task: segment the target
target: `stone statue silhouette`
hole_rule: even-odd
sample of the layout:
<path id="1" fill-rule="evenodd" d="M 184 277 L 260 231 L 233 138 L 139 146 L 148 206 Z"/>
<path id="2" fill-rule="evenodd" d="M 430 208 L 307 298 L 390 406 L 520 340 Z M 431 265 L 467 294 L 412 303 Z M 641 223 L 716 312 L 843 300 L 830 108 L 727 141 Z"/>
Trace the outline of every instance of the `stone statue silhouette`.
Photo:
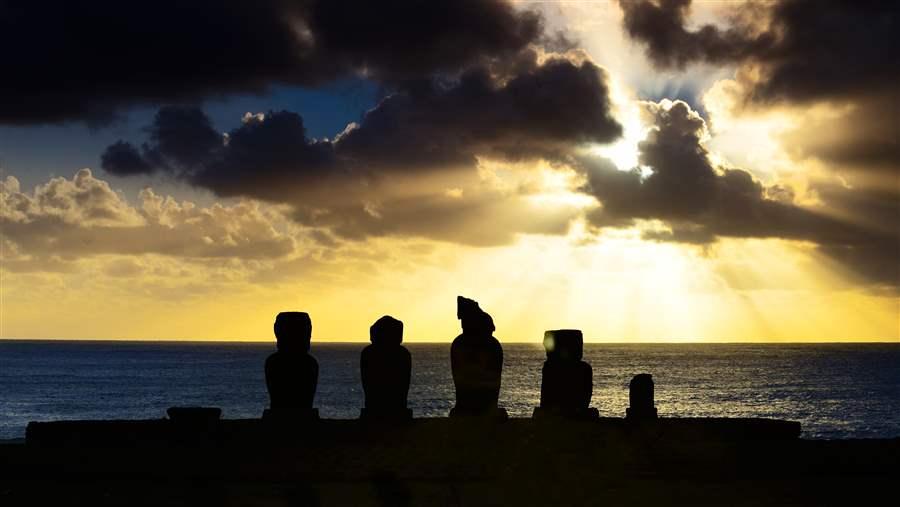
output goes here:
<path id="1" fill-rule="evenodd" d="M 456 393 L 456 406 L 451 410 L 450 417 L 474 415 L 505 417 L 505 411 L 498 406 L 503 360 L 502 348 L 498 340 L 491 335 L 495 329 L 491 316 L 482 310 L 477 302 L 460 296 L 457 300 L 457 317 L 461 320 L 462 332 L 453 342 L 451 348 L 451 367 Z"/>
<path id="2" fill-rule="evenodd" d="M 657 410 L 654 405 L 654 383 L 651 374 L 645 373 L 634 375 L 629 386 L 629 406 L 626 410 L 626 418 L 630 420 L 652 420 L 657 418 Z"/>
<path id="3" fill-rule="evenodd" d="M 282 312 L 277 315 L 274 325 L 277 347 L 277 351 L 268 357 L 265 364 L 266 383 L 270 398 L 270 409 L 264 413 L 264 417 L 293 418 L 303 418 L 316 417 L 317 413 L 312 407 L 318 380 L 318 364 L 315 358 L 309 354 L 312 327 L 309 315 L 303 312 Z"/>
<path id="4" fill-rule="evenodd" d="M 412 418 L 412 412 L 406 407 L 411 373 L 411 356 L 408 350 L 401 345 L 403 336 L 403 322 L 388 316 L 383 316 L 370 327 L 370 337 L 371 345 L 366 346 L 361 353 L 360 364 L 362 383 L 365 396 L 365 405 L 361 413 L 361 418 L 398 419 Z"/>
<path id="5" fill-rule="evenodd" d="M 553 415 L 574 418 L 598 418 L 598 410 L 589 408 L 592 395 L 592 367 L 582 360 L 583 354 L 583 336 L 580 330 L 563 329 L 546 331 L 543 342 L 547 355 L 542 371 L 540 407 L 534 411 L 534 416 Z"/>

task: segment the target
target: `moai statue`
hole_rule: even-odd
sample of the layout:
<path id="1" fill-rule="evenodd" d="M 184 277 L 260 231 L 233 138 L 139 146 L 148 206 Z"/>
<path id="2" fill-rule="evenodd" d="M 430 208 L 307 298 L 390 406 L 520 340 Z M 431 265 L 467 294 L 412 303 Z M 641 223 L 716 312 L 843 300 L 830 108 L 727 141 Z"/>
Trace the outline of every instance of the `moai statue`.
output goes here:
<path id="1" fill-rule="evenodd" d="M 293 419 L 309 419 L 318 417 L 317 410 L 312 408 L 318 380 L 318 364 L 315 358 L 309 354 L 312 327 L 309 315 L 303 312 L 282 312 L 277 315 L 274 325 L 277 347 L 277 351 L 268 357 L 265 364 L 266 383 L 270 398 L 270 408 L 264 412 L 264 418 Z"/>
<path id="2" fill-rule="evenodd" d="M 388 316 L 383 316 L 370 327 L 370 338 L 371 344 L 364 348 L 361 354 L 360 366 L 363 389 L 365 394 L 365 405 L 361 413 L 361 419 L 411 419 L 412 411 L 406 407 L 411 373 L 411 356 L 408 350 L 401 345 L 403 337 L 403 322 Z"/>
<path id="3" fill-rule="evenodd" d="M 632 420 L 644 420 L 657 418 L 657 410 L 654 405 L 654 384 L 651 374 L 643 373 L 634 376 L 630 383 L 629 398 L 629 406 L 626 411 L 626 418 Z"/>
<path id="4" fill-rule="evenodd" d="M 583 336 L 580 330 L 563 329 L 546 331 L 543 342 L 547 355 L 542 372 L 541 394 L 540 407 L 536 408 L 533 415 L 539 417 L 550 415 L 581 419 L 590 419 L 599 417 L 597 410 L 589 407 L 592 394 L 592 370 L 590 365 L 581 360 L 583 356 Z"/>
<path id="5" fill-rule="evenodd" d="M 461 320 L 462 332 L 453 342 L 451 348 L 451 365 L 456 394 L 456 404 L 449 416 L 485 416 L 506 419 L 506 411 L 498 406 L 503 360 L 502 348 L 499 342 L 492 334 L 495 329 L 491 316 L 482 310 L 475 301 L 462 297 L 457 297 L 457 317 Z"/>

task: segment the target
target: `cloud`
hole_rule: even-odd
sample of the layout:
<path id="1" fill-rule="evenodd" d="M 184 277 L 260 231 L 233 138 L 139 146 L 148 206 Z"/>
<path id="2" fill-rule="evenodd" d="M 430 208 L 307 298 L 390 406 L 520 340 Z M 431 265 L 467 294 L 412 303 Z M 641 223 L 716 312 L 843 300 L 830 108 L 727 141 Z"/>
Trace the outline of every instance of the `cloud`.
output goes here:
<path id="1" fill-rule="evenodd" d="M 170 197 L 159 196 L 148 188 L 140 193 L 141 206 L 137 208 L 130 205 L 104 181 L 95 178 L 89 169 L 82 169 L 71 179 L 57 177 L 29 192 L 23 192 L 17 180 L 10 175 L 0 183 L 0 233 L 6 254 L 22 261 L 29 260 L 37 267 L 41 260 L 51 264 L 60 260 L 73 260 L 93 255 L 112 254 L 132 255 L 157 254 L 189 258 L 217 258 L 266 259 L 283 257 L 295 252 L 296 244 L 294 237 L 278 230 L 277 221 L 286 222 L 278 213 L 246 200 L 230 206 L 218 204 L 203 208 L 189 202 L 177 202 Z"/>
<path id="2" fill-rule="evenodd" d="M 104 266 L 103 273 L 108 276 L 116 278 L 127 278 L 136 277 L 144 273 L 145 269 L 144 266 L 135 259 L 126 257 L 124 258 L 116 259 Z"/>
<path id="3" fill-rule="evenodd" d="M 96 1 L 76 6 L 67 1 L 17 2 L 0 0 L 0 46 L 17 50 L 5 53 L 4 77 L 0 82 L 0 124 L 31 124 L 77 120 L 101 124 L 111 121 L 123 108 L 143 104 L 193 102 L 234 93 L 261 92 L 276 84 L 315 86 L 337 78 L 359 76 L 385 83 L 396 83 L 437 73 L 455 73 L 486 60 L 504 60 L 543 38 L 542 19 L 534 12 L 516 9 L 503 0 L 449 2 L 317 0 L 203 1 L 186 3 L 175 0 Z"/>
<path id="4" fill-rule="evenodd" d="M 893 96 L 874 96 L 864 97 L 843 108 L 830 108 L 827 115 L 805 117 L 800 114 L 796 126 L 782 136 L 782 141 L 789 153 L 797 160 L 816 158 L 837 172 L 858 180 L 864 180 L 870 177 L 880 179 L 879 184 L 893 179 L 895 188 L 900 192 L 896 178 L 900 165 L 900 116 L 892 113 L 900 100 L 900 93 Z"/>
<path id="5" fill-rule="evenodd" d="M 620 172 L 610 163 L 602 159 L 581 158 L 580 162 L 586 171 L 587 185 L 585 189 L 604 204 L 592 217 L 596 224 L 613 224 L 636 219 L 661 219 L 676 222 L 704 222 L 732 215 L 732 208 L 766 202 L 763 186 L 748 173 L 739 169 L 721 169 L 714 167 L 704 143 L 708 135 L 705 121 L 684 102 L 663 100 L 659 103 L 642 102 L 645 115 L 652 126 L 645 140 L 639 143 L 639 163 L 653 171 L 646 177 L 639 168 Z"/>
<path id="6" fill-rule="evenodd" d="M 516 74 L 499 78 L 484 66 L 467 71 L 457 80 L 427 79 L 407 84 L 407 89 L 389 95 L 363 117 L 359 124 L 352 124 L 333 141 L 308 139 L 300 115 L 286 111 L 246 116 L 242 126 L 234 130 L 223 141 L 199 107 L 171 106 L 160 109 L 148 130 L 151 134 L 141 150 L 125 142 L 114 143 L 103 155 L 104 168 L 113 174 L 126 175 L 162 169 L 225 195 L 253 192 L 255 178 L 269 184 L 279 174 L 302 180 L 302 175 L 323 169 L 380 172 L 419 171 L 474 165 L 476 156 L 498 156 L 514 160 L 544 157 L 559 158 L 581 144 L 611 142 L 622 134 L 622 127 L 612 115 L 606 73 L 594 63 L 553 56 L 539 62 L 536 52 L 521 57 Z M 233 179 L 240 180 L 241 185 L 232 184 Z"/>
<path id="7" fill-rule="evenodd" d="M 702 61 L 713 63 L 727 63 L 745 57 L 754 51 L 750 44 L 754 42 L 762 46 L 769 42 L 769 33 L 759 42 L 753 41 L 743 27 L 736 27 L 724 30 L 712 25 L 705 25 L 695 31 L 689 31 L 686 26 L 691 0 L 661 0 L 657 3 L 646 0 L 619 0 L 624 14 L 623 23 L 627 33 L 645 45 L 649 57 L 654 64 L 664 68 L 684 68 L 687 64 Z"/>
<path id="8" fill-rule="evenodd" d="M 765 103 L 784 100 L 796 102 L 853 97 L 861 93 L 891 92 L 900 74 L 897 56 L 899 27 L 895 7 L 881 1 L 848 1 L 830 2 L 826 5 L 813 0 L 783 0 L 769 4 L 745 3 L 734 6 L 727 29 L 707 24 L 695 30 L 687 29 L 690 0 L 621 0 L 625 29 L 630 36 L 644 44 L 651 59 L 657 66 L 665 68 L 682 68 L 691 63 L 704 62 L 719 64 L 738 63 L 746 66 L 743 75 L 750 84 L 744 89 L 746 101 Z"/>
<path id="9" fill-rule="evenodd" d="M 106 149 L 102 155 L 101 160 L 101 165 L 110 173 L 122 176 L 142 174 L 148 174 L 153 172 L 157 169 L 145 160 L 138 149 L 131 144 L 123 141 L 118 141 Z"/>
<path id="10" fill-rule="evenodd" d="M 837 217 L 843 224 L 849 224 L 848 241 L 835 241 L 819 243 L 824 252 L 872 280 L 879 280 L 891 285 L 900 286 L 900 231 L 898 227 L 898 217 L 900 217 L 900 194 L 895 186 L 849 187 L 837 181 L 814 182 L 812 189 L 832 216 Z"/>
<path id="11" fill-rule="evenodd" d="M 621 1 L 625 27 L 630 36 L 644 44 L 652 61 L 660 68 L 682 68 L 694 62 L 737 65 L 734 79 L 719 81 L 708 96 L 738 115 L 783 110 L 792 118 L 793 126 L 780 135 L 785 150 L 798 166 L 812 158 L 825 166 L 825 175 L 805 174 L 806 183 L 817 204 L 803 207 L 789 204 L 790 196 L 773 187 L 763 189 L 764 198 L 728 199 L 729 206 L 744 210 L 733 217 L 756 217 L 752 220 L 722 220 L 723 212 L 716 210 L 715 219 L 698 221 L 709 238 L 735 233 L 802 239 L 815 243 L 821 251 L 870 280 L 896 287 L 900 284 L 900 237 L 896 226 L 900 210 L 900 186 L 896 177 L 900 166 L 896 105 L 900 99 L 895 83 L 900 79 L 897 56 L 900 43 L 897 10 L 889 3 L 874 1 L 817 3 L 809 0 L 784 0 L 767 4 L 745 3 L 732 7 L 725 28 L 709 25 L 688 29 L 690 1 Z"/>
<path id="12" fill-rule="evenodd" d="M 386 97 L 360 120 L 330 141 L 307 138 L 302 117 L 294 112 L 278 111 L 246 116 L 242 125 L 223 136 L 216 133 L 200 108 L 173 105 L 161 109 L 148 129 L 149 137 L 140 147 L 121 141 L 110 146 L 103 155 L 104 169 L 115 175 L 131 175 L 159 171 L 220 195 L 255 198 L 292 206 L 294 218 L 301 223 L 329 229 L 343 238 L 360 239 L 373 235 L 411 235 L 478 245 L 504 244 L 512 241 L 516 233 L 564 233 L 576 211 L 572 207 L 542 208 L 529 201 L 530 189 L 501 189 L 484 179 L 478 170 L 481 159 L 527 162 L 564 159 L 574 150 L 593 143 L 607 143 L 621 136 L 622 127 L 612 115 L 605 71 L 585 58 L 527 52 L 498 75 L 487 65 L 471 69 L 456 79 L 424 79 Z M 482 223 L 485 216 L 493 217 L 488 228 Z"/>
<path id="13" fill-rule="evenodd" d="M 612 115 L 606 73 L 587 59 L 580 62 L 555 56 L 538 63 L 534 54 L 520 61 L 516 74 L 499 82 L 487 67 L 476 68 L 464 74 L 457 83 L 424 81 L 407 93 L 390 96 L 366 115 L 360 125 L 345 134 L 337 145 L 338 154 L 352 161 L 385 169 L 421 170 L 436 166 L 472 165 L 475 155 L 498 156 L 514 160 L 541 157 L 559 157 L 581 143 L 608 143 L 621 136 L 622 128 Z"/>
<path id="14" fill-rule="evenodd" d="M 245 117 L 242 125 L 223 136 L 214 130 L 205 114 L 199 108 L 174 106 L 160 109 L 153 123 L 147 128 L 151 133 L 149 141 L 143 144 L 141 160 L 134 166 L 125 169 L 103 165 L 106 170 L 114 174 L 127 175 L 136 173 L 142 165 L 147 173 L 160 170 L 198 186 L 208 188 L 222 196 L 248 196 L 275 201 L 298 192 L 316 179 L 327 178 L 338 171 L 333 154 L 332 144 L 327 141 L 317 141 L 307 138 L 303 120 L 298 114 L 286 111 L 270 112 L 264 115 L 250 115 Z M 104 153 L 103 160 L 121 143 L 117 143 Z"/>
<path id="15" fill-rule="evenodd" d="M 46 183 L 36 187 L 32 194 L 22 192 L 18 179 L 9 175 L 0 184 L 0 216 L 6 224 L 30 223 L 37 219 L 47 219 L 63 224 L 84 227 L 127 227 L 141 224 L 144 220 L 137 211 L 132 208 L 104 181 L 94 178 L 90 169 L 84 169 L 77 172 L 71 180 L 64 178 L 53 178 Z"/>
<path id="16" fill-rule="evenodd" d="M 793 191 L 781 185 L 765 186 L 745 170 L 719 166 L 713 162 L 704 144 L 707 134 L 706 122 L 684 102 L 663 101 L 659 103 L 644 103 L 644 108 L 653 125 L 645 141 L 640 143 L 640 163 L 650 171 L 648 175 L 639 169 L 620 171 L 605 159 L 580 157 L 575 164 L 585 174 L 587 182 L 583 190 L 597 198 L 602 206 L 588 214 L 588 221 L 596 227 L 618 227 L 634 225 L 637 220 L 660 220 L 668 226 L 668 230 L 645 232 L 646 239 L 702 244 L 709 243 L 721 237 L 790 239 L 813 242 L 824 253 L 841 262 L 874 284 L 900 288 L 900 267 L 896 262 L 900 248 L 900 236 L 895 226 L 899 209 L 891 189 L 872 190 L 821 184 L 816 189 L 821 202 L 819 206 L 805 207 L 792 203 Z"/>
<path id="17" fill-rule="evenodd" d="M 364 202 L 332 206 L 326 209 L 318 208 L 298 207 L 293 216 L 298 221 L 310 226 L 326 228 L 343 239 L 361 240 L 374 236 L 401 236 L 418 237 L 476 246 L 498 246 L 513 243 L 519 234 L 565 235 L 571 222 L 580 216 L 581 208 L 571 205 L 543 205 L 533 199 L 533 192 L 522 188 L 502 189 L 472 171 L 452 171 L 447 174 L 457 186 L 453 189 L 441 185 L 442 175 L 429 175 L 400 184 L 420 187 L 417 191 L 407 195 L 392 192 L 380 197 L 373 194 Z M 462 190 L 460 195 L 447 190 Z"/>

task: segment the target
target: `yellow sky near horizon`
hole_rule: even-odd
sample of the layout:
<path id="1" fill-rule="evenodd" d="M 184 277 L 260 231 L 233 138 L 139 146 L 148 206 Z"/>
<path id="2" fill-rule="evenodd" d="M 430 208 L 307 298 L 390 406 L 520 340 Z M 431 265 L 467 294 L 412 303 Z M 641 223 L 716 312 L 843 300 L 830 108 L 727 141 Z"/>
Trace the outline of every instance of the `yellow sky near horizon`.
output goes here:
<path id="1" fill-rule="evenodd" d="M 573 243 L 570 237 L 527 237 L 511 247 L 471 248 L 442 245 L 420 255 L 414 264 L 388 260 L 378 269 L 359 259 L 343 263 L 344 276 L 358 281 L 328 290 L 330 277 L 269 286 L 240 283 L 198 289 L 193 294 L 181 287 L 144 285 L 138 279 L 111 284 L 87 273 L 78 282 L 47 274 L 39 286 L 20 286 L 35 278 L 17 278 L 3 284 L 0 334 L 5 338 L 32 338 L 272 341 L 271 326 L 277 311 L 306 310 L 312 315 L 315 341 L 367 341 L 369 325 L 385 313 L 404 320 L 406 342 L 450 342 L 460 331 L 454 312 L 456 294 L 474 298 L 495 318 L 498 339 L 509 342 L 540 342 L 546 328 L 580 328 L 589 342 L 703 342 L 898 341 L 898 298 L 871 294 L 840 282 L 809 249 L 774 240 L 725 240 L 711 252 L 669 244 L 647 242 L 623 233 L 588 244 Z M 143 259 L 148 270 L 155 259 Z M 217 276 L 210 272 L 198 276 Z"/>

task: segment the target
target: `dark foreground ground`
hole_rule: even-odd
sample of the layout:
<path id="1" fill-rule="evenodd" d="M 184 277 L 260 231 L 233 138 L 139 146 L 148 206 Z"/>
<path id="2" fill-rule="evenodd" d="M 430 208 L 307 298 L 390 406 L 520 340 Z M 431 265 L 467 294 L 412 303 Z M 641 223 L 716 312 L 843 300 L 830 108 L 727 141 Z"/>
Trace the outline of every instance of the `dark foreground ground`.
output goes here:
<path id="1" fill-rule="evenodd" d="M 354 421 L 323 420 L 303 428 L 282 429 L 256 421 L 223 421 L 210 428 L 177 428 L 170 421 L 54 423 L 29 427 L 29 443 L 0 445 L 0 506 L 37 505 L 249 505 L 272 506 L 301 505 L 436 505 L 440 506 L 523 505 L 845 505 L 894 504 L 900 469 L 900 440 L 807 441 L 794 438 L 799 428 L 765 421 L 668 419 L 639 427 L 612 419 L 595 422 L 550 422 L 516 419 L 497 424 L 443 419 L 420 419 L 407 424 L 375 425 Z"/>

